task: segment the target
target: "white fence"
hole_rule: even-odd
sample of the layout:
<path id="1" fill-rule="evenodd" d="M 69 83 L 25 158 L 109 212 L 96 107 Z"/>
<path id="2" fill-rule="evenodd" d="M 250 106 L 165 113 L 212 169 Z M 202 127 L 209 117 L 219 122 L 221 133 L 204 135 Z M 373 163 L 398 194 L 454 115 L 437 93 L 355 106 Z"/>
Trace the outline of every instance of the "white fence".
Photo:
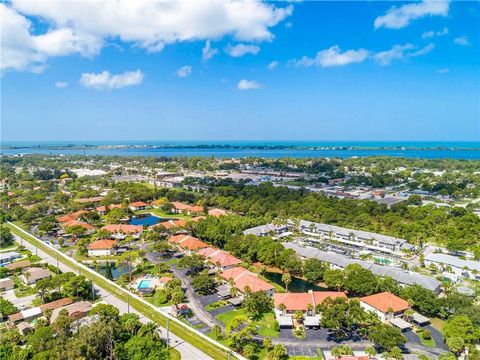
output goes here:
<path id="1" fill-rule="evenodd" d="M 88 267 L 80 263 L 51 246 L 46 244 L 40 239 L 34 236 L 11 222 L 7 222 L 21 232 L 32 237 L 46 247 L 55 252 L 58 256 L 72 262 L 77 266 L 95 276 L 100 277 L 114 287 L 122 291 L 126 294 L 152 309 L 162 316 L 185 328 L 189 331 L 200 337 L 204 340 L 225 351 L 232 356 L 241 360 L 248 360 L 232 350 L 195 329 L 194 329 L 171 315 L 160 311 L 152 304 L 146 301 L 138 295 L 132 293 Z M 184 340 L 188 342 L 185 338 Z"/>

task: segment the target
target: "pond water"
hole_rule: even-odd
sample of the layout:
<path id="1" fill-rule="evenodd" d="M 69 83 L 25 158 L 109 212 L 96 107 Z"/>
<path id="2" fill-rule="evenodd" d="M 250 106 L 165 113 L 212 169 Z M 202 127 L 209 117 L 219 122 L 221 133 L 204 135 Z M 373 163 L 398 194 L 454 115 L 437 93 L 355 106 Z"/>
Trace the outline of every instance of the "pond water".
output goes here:
<path id="1" fill-rule="evenodd" d="M 113 280 L 117 280 L 121 275 L 126 274 L 127 274 L 129 270 L 133 270 L 133 267 L 123 266 L 119 266 L 114 262 L 101 262 L 103 263 L 98 263 L 98 265 L 96 266 L 92 264 L 89 265 L 90 268 L 97 271 L 101 274 L 105 276 L 106 276 L 107 272 L 107 268 L 109 265 L 113 279 Z"/>
<path id="2" fill-rule="evenodd" d="M 161 218 L 157 216 L 150 214 L 147 214 L 143 215 L 138 215 L 132 218 L 129 223 L 131 225 L 141 225 L 145 227 L 151 226 L 157 224 L 157 223 L 167 221 L 171 219 L 169 219 Z"/>
<path id="3" fill-rule="evenodd" d="M 288 291 L 296 293 L 304 292 L 308 292 L 308 290 L 319 291 L 324 291 L 329 290 L 319 286 L 302 279 L 294 277 L 292 277 L 292 280 L 288 287 Z M 269 280 L 273 282 L 283 287 L 285 286 L 281 279 L 282 275 L 281 273 L 271 272 L 266 272 L 262 274 Z"/>

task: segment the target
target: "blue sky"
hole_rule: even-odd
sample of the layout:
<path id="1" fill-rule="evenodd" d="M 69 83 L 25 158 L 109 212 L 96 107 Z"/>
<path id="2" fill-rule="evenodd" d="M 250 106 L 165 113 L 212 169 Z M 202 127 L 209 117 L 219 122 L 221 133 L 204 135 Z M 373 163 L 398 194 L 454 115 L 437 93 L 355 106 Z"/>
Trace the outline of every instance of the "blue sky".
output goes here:
<path id="1" fill-rule="evenodd" d="M 3 141 L 30 140 L 348 140 L 480 140 L 480 61 L 479 38 L 480 7 L 478 2 L 307 2 L 243 3 L 203 2 L 192 5 L 175 3 L 167 9 L 156 3 L 139 1 L 134 10 L 111 3 L 104 6 L 95 1 L 77 9 L 59 1 L 47 6 L 24 0 L 2 4 L 2 74 L 1 109 Z"/>

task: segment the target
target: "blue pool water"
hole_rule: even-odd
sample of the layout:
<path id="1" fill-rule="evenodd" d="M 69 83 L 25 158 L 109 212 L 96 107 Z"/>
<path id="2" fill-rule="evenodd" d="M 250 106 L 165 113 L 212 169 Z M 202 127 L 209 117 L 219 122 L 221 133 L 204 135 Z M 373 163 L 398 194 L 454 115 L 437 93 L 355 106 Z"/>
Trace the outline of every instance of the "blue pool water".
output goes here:
<path id="1" fill-rule="evenodd" d="M 137 288 L 138 289 L 146 289 L 150 288 L 150 286 L 151 280 L 142 279 Z"/>
<path id="2" fill-rule="evenodd" d="M 138 215 L 130 220 L 129 224 L 132 225 L 141 225 L 145 227 L 151 226 L 156 224 L 160 222 L 166 221 L 169 219 L 165 219 L 149 214 L 148 215 L 142 216 Z"/>

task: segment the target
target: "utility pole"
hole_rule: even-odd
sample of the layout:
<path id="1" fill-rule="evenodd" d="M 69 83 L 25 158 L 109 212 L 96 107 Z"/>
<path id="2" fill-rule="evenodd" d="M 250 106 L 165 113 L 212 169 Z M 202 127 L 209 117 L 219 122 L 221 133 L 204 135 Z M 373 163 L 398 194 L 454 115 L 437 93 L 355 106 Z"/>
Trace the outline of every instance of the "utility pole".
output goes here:
<path id="1" fill-rule="evenodd" d="M 92 292 L 92 301 L 96 300 L 95 299 L 95 294 L 94 285 L 93 274 L 91 277 L 92 290 L 91 288 Z"/>
<path id="2" fill-rule="evenodd" d="M 130 311 L 130 296 L 131 295 L 127 294 L 127 312 L 129 315 Z"/>
<path id="3" fill-rule="evenodd" d="M 166 337 L 167 351 L 169 348 L 169 318 L 167 318 L 166 327 Z"/>
<path id="4" fill-rule="evenodd" d="M 59 256 L 57 252 L 56 254 L 56 262 L 57 272 L 57 276 L 60 272 L 59 265 L 59 260 L 58 256 Z"/>

